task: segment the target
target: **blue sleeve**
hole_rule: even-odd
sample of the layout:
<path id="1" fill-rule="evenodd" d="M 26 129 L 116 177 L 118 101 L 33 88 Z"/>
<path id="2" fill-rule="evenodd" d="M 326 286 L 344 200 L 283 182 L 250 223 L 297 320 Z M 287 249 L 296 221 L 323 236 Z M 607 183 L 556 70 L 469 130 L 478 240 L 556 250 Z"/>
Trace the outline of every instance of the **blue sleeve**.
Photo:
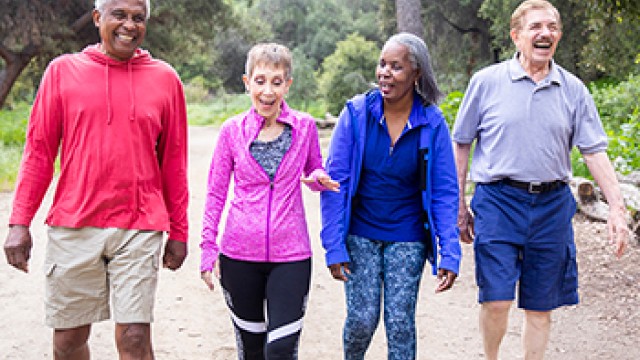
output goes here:
<path id="1" fill-rule="evenodd" d="M 325 256 L 327 265 L 350 261 L 347 251 L 345 241 L 348 229 L 347 214 L 349 205 L 351 172 L 353 148 L 355 144 L 351 118 L 349 109 L 346 105 L 340 115 L 330 142 L 325 168 L 330 177 L 340 184 L 340 192 L 326 191 L 322 192 L 320 197 L 322 220 L 322 229 L 320 235 L 323 246 L 326 252 Z"/>
<path id="2" fill-rule="evenodd" d="M 434 139 L 431 159 L 432 163 L 431 180 L 431 206 L 430 211 L 432 216 L 434 229 L 438 244 L 440 257 L 438 267 L 458 273 L 461 259 L 461 249 L 459 241 L 459 232 L 457 225 L 459 194 L 456 169 L 453 152 L 453 147 L 446 122 L 444 118 L 434 130 Z"/>

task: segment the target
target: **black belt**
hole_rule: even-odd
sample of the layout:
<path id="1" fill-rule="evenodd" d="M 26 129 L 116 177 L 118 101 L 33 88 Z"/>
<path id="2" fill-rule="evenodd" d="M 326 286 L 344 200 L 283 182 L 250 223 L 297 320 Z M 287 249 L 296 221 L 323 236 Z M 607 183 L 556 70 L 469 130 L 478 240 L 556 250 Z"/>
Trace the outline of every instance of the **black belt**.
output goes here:
<path id="1" fill-rule="evenodd" d="M 530 193 L 542 193 L 551 191 L 556 189 L 565 184 L 565 182 L 559 180 L 548 182 L 525 182 L 514 180 L 507 178 L 498 181 L 510 186 L 526 190 Z"/>

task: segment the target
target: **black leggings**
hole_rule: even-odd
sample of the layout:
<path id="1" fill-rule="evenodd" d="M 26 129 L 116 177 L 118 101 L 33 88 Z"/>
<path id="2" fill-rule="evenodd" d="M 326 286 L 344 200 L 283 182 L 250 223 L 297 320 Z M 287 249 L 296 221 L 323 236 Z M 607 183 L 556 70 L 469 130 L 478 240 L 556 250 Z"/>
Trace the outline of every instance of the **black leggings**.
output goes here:
<path id="1" fill-rule="evenodd" d="M 310 283 L 311 269 L 311 259 L 293 262 L 280 263 L 252 262 L 235 260 L 221 254 L 220 261 L 221 282 L 227 304 L 230 310 L 236 334 L 239 359 L 256 360 L 297 359 L 297 350 Z"/>

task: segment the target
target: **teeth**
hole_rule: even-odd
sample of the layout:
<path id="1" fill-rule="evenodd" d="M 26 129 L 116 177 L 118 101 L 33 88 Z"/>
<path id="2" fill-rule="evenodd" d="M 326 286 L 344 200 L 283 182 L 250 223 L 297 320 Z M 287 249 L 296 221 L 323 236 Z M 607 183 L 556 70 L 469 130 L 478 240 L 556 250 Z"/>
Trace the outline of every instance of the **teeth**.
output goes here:
<path id="1" fill-rule="evenodd" d="M 132 41 L 133 39 L 133 37 L 131 36 L 120 34 L 118 36 L 121 40 L 128 41 Z"/>

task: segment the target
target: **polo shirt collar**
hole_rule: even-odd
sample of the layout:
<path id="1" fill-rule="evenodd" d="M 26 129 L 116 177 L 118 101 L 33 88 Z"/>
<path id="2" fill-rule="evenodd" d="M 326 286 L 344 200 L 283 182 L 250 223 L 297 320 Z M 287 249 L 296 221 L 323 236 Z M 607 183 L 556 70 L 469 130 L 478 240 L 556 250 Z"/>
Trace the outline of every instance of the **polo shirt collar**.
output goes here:
<path id="1" fill-rule="evenodd" d="M 521 80 L 526 78 L 530 78 L 529 76 L 522 66 L 518 59 L 519 52 L 516 52 L 511 60 L 509 60 L 509 71 L 510 77 L 512 81 L 516 81 Z M 545 80 L 552 84 L 561 85 L 561 77 L 557 65 L 553 59 L 551 58 L 550 71 Z"/>

